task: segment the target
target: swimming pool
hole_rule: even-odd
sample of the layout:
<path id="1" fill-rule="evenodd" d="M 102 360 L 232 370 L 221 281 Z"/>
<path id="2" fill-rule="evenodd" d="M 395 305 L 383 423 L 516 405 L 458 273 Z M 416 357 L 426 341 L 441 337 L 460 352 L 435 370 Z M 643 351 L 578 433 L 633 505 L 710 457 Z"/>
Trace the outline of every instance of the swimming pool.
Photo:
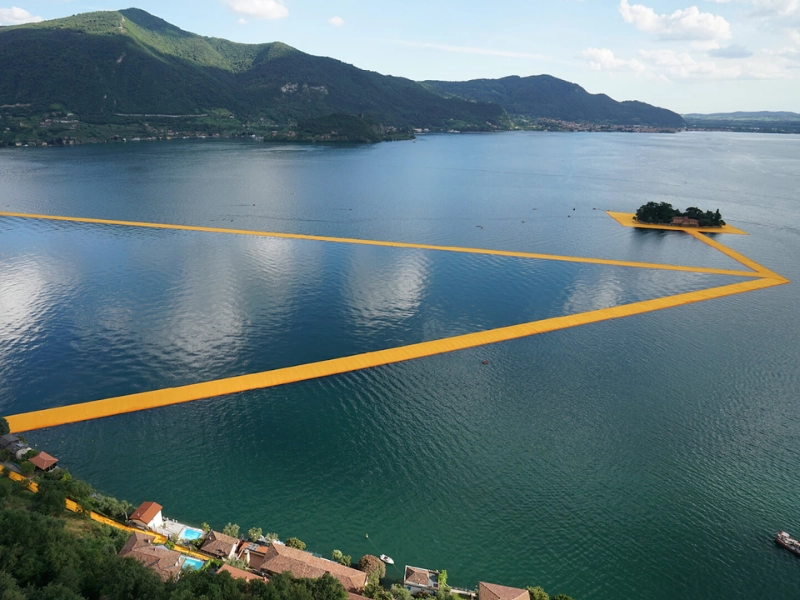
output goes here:
<path id="1" fill-rule="evenodd" d="M 189 557 L 184 557 L 184 562 L 182 566 L 182 569 L 198 570 L 204 565 L 204 561 L 195 558 Z"/>
<path id="2" fill-rule="evenodd" d="M 189 527 L 185 527 L 181 531 L 179 535 L 180 539 L 189 540 L 194 540 L 198 539 L 202 536 L 204 532 L 202 530 Z"/>

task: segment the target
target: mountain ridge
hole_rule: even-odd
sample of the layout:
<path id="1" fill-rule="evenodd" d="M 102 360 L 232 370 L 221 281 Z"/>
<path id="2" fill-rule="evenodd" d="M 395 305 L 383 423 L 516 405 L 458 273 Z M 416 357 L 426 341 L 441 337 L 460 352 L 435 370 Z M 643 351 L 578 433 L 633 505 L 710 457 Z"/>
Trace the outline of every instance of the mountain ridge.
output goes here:
<path id="1" fill-rule="evenodd" d="M 38 131 L 39 140 L 60 136 L 105 138 L 110 134 L 159 136 L 208 133 L 292 136 L 286 128 L 311 119 L 348 114 L 367 120 L 357 125 L 359 129 L 374 121 L 390 135 L 411 133 L 411 129 L 489 131 L 514 128 L 510 115 L 629 125 L 683 126 L 680 115 L 638 102 L 619 103 L 604 95 L 590 95 L 578 85 L 547 75 L 466 82 L 420 82 L 364 70 L 332 58 L 313 56 L 280 42 L 245 44 L 190 33 L 138 8 L 121 10 L 85 13 L 48 21 L 0 28 L 0 55 L 4 56 L 0 77 L 0 122 L 0 140 L 10 143 L 25 138 L 30 129 L 47 128 L 47 132 Z M 484 97 L 470 96 L 459 88 L 477 83 L 495 90 Z M 165 119 L 172 115 L 181 115 L 180 127 Z M 69 127 L 56 128 L 72 115 Z"/>

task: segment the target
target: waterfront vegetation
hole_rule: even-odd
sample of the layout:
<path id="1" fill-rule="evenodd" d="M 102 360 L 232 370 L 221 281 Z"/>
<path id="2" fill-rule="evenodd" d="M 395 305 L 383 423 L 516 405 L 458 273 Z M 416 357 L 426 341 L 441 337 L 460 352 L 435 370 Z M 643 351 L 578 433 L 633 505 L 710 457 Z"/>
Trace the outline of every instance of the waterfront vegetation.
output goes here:
<path id="1" fill-rule="evenodd" d="M 297 579 L 287 572 L 273 576 L 268 581 L 235 579 L 225 572 L 215 572 L 223 561 L 210 559 L 201 570 L 184 571 L 179 579 L 163 582 L 157 574 L 134 559 L 117 556 L 130 535 L 125 530 L 94 522 L 88 518 L 90 511 L 101 512 L 116 520 L 125 521 L 133 508 L 130 503 L 97 494 L 89 484 L 74 478 L 64 469 L 57 470 L 37 476 L 38 493 L 30 492 L 25 481 L 13 481 L 5 476 L 0 476 L 0 599 L 5 600 L 161 600 L 187 600 L 191 599 L 242 600 L 250 598 L 269 600 L 347 600 L 347 592 L 337 579 L 328 574 L 316 579 Z M 362 595 L 375 600 L 409 600 L 413 598 L 443 600 L 467 600 L 448 588 L 446 570 L 439 571 L 440 589 L 434 594 L 421 592 L 413 596 L 402 585 L 385 581 L 385 564 L 377 557 L 365 554 L 358 562 L 358 568 L 367 573 L 367 584 Z M 528 588 L 530 600 L 550 600 L 550 596 L 539 586 Z M 332 560 L 349 567 L 353 559 L 337 549 L 332 552 Z M 75 501 L 83 510 L 76 514 L 65 512 L 65 502 L 68 498 Z M 222 530 L 229 535 L 238 536 L 239 525 L 228 523 Z M 304 549 L 306 544 L 296 538 L 287 538 L 286 546 Z M 263 536 L 261 528 L 252 528 L 248 531 L 249 539 L 256 541 Z M 226 562 L 236 568 L 247 569 L 247 563 L 234 559 Z M 551 600 L 572 600 L 567 596 L 559 594 Z M 172 550 L 176 546 L 170 539 L 165 545 Z M 269 540 L 277 540 L 277 534 L 268 533 Z M 0 431 L 4 430 L 5 420 L 0 417 Z M 211 530 L 204 522 L 203 531 Z"/>
<path id="2" fill-rule="evenodd" d="M 699 227 L 720 227 L 725 225 L 725 221 L 722 218 L 718 208 L 715 212 L 707 211 L 703 211 L 696 207 L 689 207 L 686 211 L 682 212 L 674 207 L 670 203 L 664 202 L 657 203 L 651 201 L 639 207 L 636 212 L 636 220 L 641 223 L 648 224 L 671 224 L 674 217 L 683 217 L 698 221 Z"/>

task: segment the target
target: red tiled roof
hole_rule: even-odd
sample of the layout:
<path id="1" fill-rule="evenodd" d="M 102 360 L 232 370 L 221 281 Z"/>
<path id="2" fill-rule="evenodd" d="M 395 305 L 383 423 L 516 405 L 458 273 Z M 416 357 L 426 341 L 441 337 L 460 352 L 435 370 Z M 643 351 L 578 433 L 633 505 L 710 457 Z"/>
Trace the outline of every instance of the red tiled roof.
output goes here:
<path id="1" fill-rule="evenodd" d="M 404 581 L 404 583 L 410 583 L 417 586 L 430 587 L 434 588 L 438 586 L 438 572 L 410 566 L 406 566 Z M 433 577 L 436 577 L 435 581 L 431 581 Z"/>
<path id="2" fill-rule="evenodd" d="M 239 539 L 219 532 L 211 531 L 208 536 L 205 543 L 201 547 L 201 551 L 223 558 L 227 558 L 235 551 L 239 543 Z"/>
<path id="3" fill-rule="evenodd" d="M 261 568 L 264 571 L 276 574 L 286 571 L 290 571 L 295 578 L 317 578 L 327 573 L 338 579 L 347 591 L 362 591 L 366 584 L 367 575 L 363 572 L 326 559 L 314 556 L 310 553 L 278 544 L 272 544 L 268 550 Z"/>
<path id="4" fill-rule="evenodd" d="M 529 594 L 527 590 L 483 582 L 479 582 L 479 596 L 480 600 L 528 600 Z"/>
<path id="5" fill-rule="evenodd" d="M 225 564 L 217 570 L 218 573 L 227 572 L 235 579 L 244 579 L 248 581 L 257 580 L 268 581 L 267 577 L 260 576 L 241 569 Z"/>
<path id="6" fill-rule="evenodd" d="M 135 520 L 140 521 L 146 524 L 150 523 L 153 519 L 163 507 L 157 503 L 148 501 L 141 504 L 134 513 L 130 516 L 130 520 Z"/>
<path id="7" fill-rule="evenodd" d="M 46 470 L 52 467 L 58 463 L 58 459 L 42 451 L 37 455 L 29 459 L 29 460 L 33 465 L 41 470 Z"/>
<path id="8" fill-rule="evenodd" d="M 148 568 L 157 572 L 163 581 L 168 581 L 171 577 L 178 578 L 181 568 L 179 563 L 181 555 L 177 552 L 161 546 L 153 546 L 153 537 L 139 532 L 134 532 L 120 551 L 118 556 L 134 558 Z"/>

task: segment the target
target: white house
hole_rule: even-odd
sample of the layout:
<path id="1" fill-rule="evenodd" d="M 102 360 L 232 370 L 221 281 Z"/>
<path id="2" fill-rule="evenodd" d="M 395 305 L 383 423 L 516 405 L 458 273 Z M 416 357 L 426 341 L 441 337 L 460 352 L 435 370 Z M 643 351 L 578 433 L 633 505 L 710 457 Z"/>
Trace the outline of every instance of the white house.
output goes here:
<path id="1" fill-rule="evenodd" d="M 154 502 L 143 502 L 131 516 L 129 520 L 132 524 L 145 529 L 154 529 L 163 527 L 164 523 L 162 513 L 162 506 Z"/>

